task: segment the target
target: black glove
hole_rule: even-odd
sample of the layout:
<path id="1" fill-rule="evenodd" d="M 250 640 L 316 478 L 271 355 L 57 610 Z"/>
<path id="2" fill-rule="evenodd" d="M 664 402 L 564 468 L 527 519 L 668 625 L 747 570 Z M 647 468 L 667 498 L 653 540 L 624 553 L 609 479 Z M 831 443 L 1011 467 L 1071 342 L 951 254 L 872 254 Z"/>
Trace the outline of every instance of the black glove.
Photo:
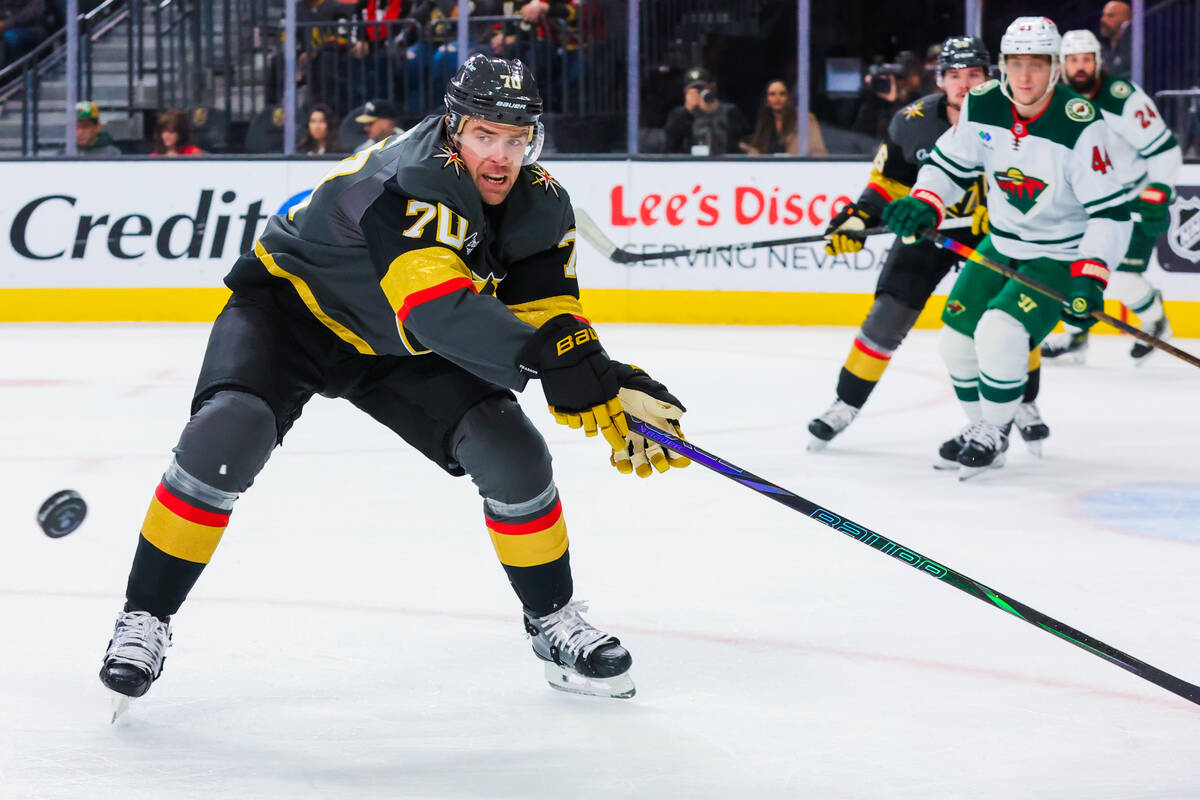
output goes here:
<path id="1" fill-rule="evenodd" d="M 533 335 L 519 353 L 517 365 L 525 373 L 540 378 L 548 404 L 557 421 L 573 428 L 583 428 L 587 437 L 602 433 L 614 450 L 624 448 L 628 427 L 618 395 L 621 386 L 615 363 L 604 354 L 597 335 L 590 324 L 570 314 L 560 314 L 545 322 Z"/>
<path id="2" fill-rule="evenodd" d="M 830 255 L 839 255 L 857 252 L 864 248 L 865 239 L 860 233 L 867 228 L 873 227 L 879 224 L 879 217 L 868 209 L 851 202 L 845 206 L 831 219 L 825 232 L 825 252 Z"/>

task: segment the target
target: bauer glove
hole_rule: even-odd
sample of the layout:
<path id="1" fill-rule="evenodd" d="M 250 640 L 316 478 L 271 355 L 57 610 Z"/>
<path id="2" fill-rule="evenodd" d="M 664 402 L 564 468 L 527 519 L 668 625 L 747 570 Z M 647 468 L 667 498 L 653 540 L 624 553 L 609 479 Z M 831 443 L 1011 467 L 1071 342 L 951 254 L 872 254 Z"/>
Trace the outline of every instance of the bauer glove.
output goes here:
<path id="1" fill-rule="evenodd" d="M 986 205 L 980 204 L 973 211 L 971 219 L 971 233 L 974 235 L 984 235 L 989 233 L 990 226 L 988 209 Z"/>
<path id="2" fill-rule="evenodd" d="M 543 391 L 556 421 L 575 429 L 582 428 L 588 437 L 601 433 L 614 449 L 624 447 L 628 428 L 618 396 L 620 386 L 615 363 L 605 355 L 594 330 L 586 321 L 569 314 L 561 314 L 550 319 L 537 329 L 518 355 L 518 368 L 525 373 L 541 379 Z"/>
<path id="3" fill-rule="evenodd" d="M 614 362 L 621 386 L 619 398 L 626 412 L 656 427 L 684 439 L 678 421 L 685 409 L 680 401 L 660 383 L 636 366 Z M 676 454 L 633 431 L 625 435 L 622 448 L 614 447 L 610 462 L 623 474 L 633 473 L 642 478 L 652 475 L 652 468 L 661 473 L 672 467 L 681 468 L 690 465 L 690 459 Z"/>
<path id="4" fill-rule="evenodd" d="M 1150 183 L 1139 194 L 1135 210 L 1142 216 L 1139 226 L 1143 232 L 1151 238 L 1155 238 L 1165 232 L 1169 226 L 1169 209 L 1172 191 L 1170 186 L 1159 183 Z"/>
<path id="5" fill-rule="evenodd" d="M 889 203 L 882 211 L 881 218 L 891 231 L 901 237 L 904 244 L 912 244 L 920 235 L 929 230 L 936 229 L 941 223 L 944 216 L 944 204 L 938 196 L 929 190 L 917 189 L 912 194 Z"/>
<path id="6" fill-rule="evenodd" d="M 861 232 L 878 224 L 878 217 L 867 209 L 852 202 L 843 207 L 831 220 L 825 232 L 825 252 L 830 255 L 840 255 L 862 251 L 865 242 Z"/>
<path id="7" fill-rule="evenodd" d="M 1103 296 L 1110 272 L 1102 262 L 1091 260 L 1080 260 L 1071 264 L 1071 274 L 1067 298 L 1062 315 L 1065 321 L 1086 330 L 1096 323 L 1096 319 L 1090 315 L 1092 311 L 1103 309 Z"/>

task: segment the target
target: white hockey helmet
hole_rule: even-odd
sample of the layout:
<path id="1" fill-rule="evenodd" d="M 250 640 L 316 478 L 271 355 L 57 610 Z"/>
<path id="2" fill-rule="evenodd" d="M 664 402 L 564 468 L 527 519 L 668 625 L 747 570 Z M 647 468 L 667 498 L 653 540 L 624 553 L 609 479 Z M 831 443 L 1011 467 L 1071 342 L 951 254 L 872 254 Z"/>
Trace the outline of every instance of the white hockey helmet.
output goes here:
<path id="1" fill-rule="evenodd" d="M 1100 41 L 1091 31 L 1084 29 L 1067 31 L 1062 37 L 1060 51 L 1060 55 L 1063 60 L 1069 55 L 1090 53 L 1094 55 L 1097 72 L 1100 68 L 1102 63 L 1102 49 Z"/>
<path id="2" fill-rule="evenodd" d="M 1001 92 L 1012 101 L 1007 79 L 1006 58 L 1010 55 L 1049 55 L 1052 71 L 1046 95 L 1053 91 L 1054 85 L 1058 82 L 1061 71 L 1060 54 L 1062 39 L 1055 23 L 1047 17 L 1018 17 L 1008 27 L 1002 37 L 998 62 L 1000 74 Z"/>

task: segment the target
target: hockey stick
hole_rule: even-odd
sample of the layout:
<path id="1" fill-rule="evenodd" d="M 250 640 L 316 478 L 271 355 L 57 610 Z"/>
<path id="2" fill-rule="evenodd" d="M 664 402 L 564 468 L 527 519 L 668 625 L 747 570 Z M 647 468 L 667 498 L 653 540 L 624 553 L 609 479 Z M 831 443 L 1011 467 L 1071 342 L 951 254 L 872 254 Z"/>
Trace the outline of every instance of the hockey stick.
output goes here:
<path id="1" fill-rule="evenodd" d="M 923 237 L 940 247 L 1002 274 L 1061 303 L 1067 302 L 1064 296 L 1042 282 L 1019 273 L 1016 269 L 999 263 L 987 257 L 970 247 L 947 237 L 934 230 L 925 233 Z M 1200 359 L 1193 355 L 1099 310 L 1092 310 L 1090 316 L 1134 337 L 1154 347 L 1177 357 L 1194 366 L 1200 367 Z"/>
<path id="2" fill-rule="evenodd" d="M 782 504 L 940 580 L 976 598 L 1065 640 L 1080 648 L 1200 706 L 1200 686 L 1191 684 L 1112 647 L 941 564 L 842 516 L 727 462 L 689 442 L 627 414 L 631 429 L 669 449 Z"/>
<path id="3" fill-rule="evenodd" d="M 614 262 L 625 264 L 664 258 L 675 258 L 726 250 L 743 250 L 786 245 L 820 242 L 825 240 L 825 233 L 795 237 L 734 244 L 706 245 L 691 248 L 645 253 L 637 253 L 619 248 L 599 227 L 584 209 L 575 209 L 577 231 L 587 242 L 605 257 Z M 950 219 L 942 226 L 942 230 L 952 230 L 970 226 L 971 217 Z M 890 233 L 888 228 L 881 226 L 859 231 L 854 235 L 864 237 Z"/>

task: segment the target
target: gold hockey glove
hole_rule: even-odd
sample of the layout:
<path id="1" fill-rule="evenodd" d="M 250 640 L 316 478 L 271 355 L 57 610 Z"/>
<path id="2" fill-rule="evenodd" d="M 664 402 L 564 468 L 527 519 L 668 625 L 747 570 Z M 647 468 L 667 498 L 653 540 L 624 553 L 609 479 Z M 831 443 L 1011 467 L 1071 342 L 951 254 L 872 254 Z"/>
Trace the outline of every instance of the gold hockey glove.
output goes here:
<path id="1" fill-rule="evenodd" d="M 829 255 L 840 255 L 858 252 L 864 248 L 865 238 L 860 235 L 862 231 L 877 224 L 878 220 L 870 211 L 853 203 L 842 207 L 831 220 L 825 232 L 825 252 Z"/>
<path id="2" fill-rule="evenodd" d="M 685 409 L 680 401 L 661 384 L 638 367 L 614 362 L 621 386 L 619 397 L 623 408 L 630 414 L 654 426 L 684 438 L 678 422 Z M 648 477 L 654 469 L 661 473 L 672 467 L 681 468 L 690 465 L 690 459 L 676 454 L 634 432 L 627 432 L 620 447 L 614 447 L 610 462 L 623 474 L 635 473 L 639 477 Z"/>
<path id="3" fill-rule="evenodd" d="M 582 428 L 588 437 L 601 433 L 614 449 L 624 446 L 628 428 L 618 396 L 620 385 L 614 362 L 605 355 L 595 331 L 586 321 L 569 314 L 559 314 L 543 324 L 523 347 L 518 357 L 518 367 L 522 372 L 540 379 L 546 399 L 557 422 L 575 429 Z"/>

